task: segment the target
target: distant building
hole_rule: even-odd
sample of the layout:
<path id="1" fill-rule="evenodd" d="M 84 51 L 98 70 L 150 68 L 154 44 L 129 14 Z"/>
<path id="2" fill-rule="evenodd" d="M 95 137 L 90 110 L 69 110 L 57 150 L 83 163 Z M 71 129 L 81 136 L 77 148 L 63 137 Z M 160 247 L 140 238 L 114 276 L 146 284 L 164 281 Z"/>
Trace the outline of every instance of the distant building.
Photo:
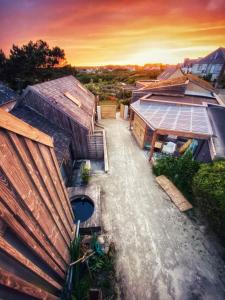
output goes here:
<path id="1" fill-rule="evenodd" d="M 136 87 L 137 89 L 146 87 L 150 84 L 154 82 L 158 82 L 159 81 L 171 79 L 180 77 L 184 75 L 182 71 L 179 67 L 173 66 L 169 66 L 171 67 L 168 67 L 158 76 L 156 80 L 151 80 L 153 79 L 147 80 L 140 80 L 136 82 Z M 157 70 L 159 69 L 155 69 L 153 70 Z"/>
<path id="2" fill-rule="evenodd" d="M 207 77 L 212 81 L 217 81 L 218 84 L 225 72 L 225 48 L 220 47 L 216 50 L 205 57 L 193 64 L 192 69 L 192 73 L 202 77 L 206 76 Z"/>
<path id="3" fill-rule="evenodd" d="M 177 78 L 183 75 L 183 73 L 180 67 L 175 66 L 171 66 L 167 68 L 157 77 L 157 80 L 165 80 L 170 79 Z"/>
<path id="4" fill-rule="evenodd" d="M 182 155 L 183 147 L 192 151 L 194 159 L 205 162 L 209 162 L 216 158 L 225 157 L 225 137 L 224 133 L 225 119 L 225 107 L 220 97 L 216 94 L 213 86 L 208 82 L 192 74 L 187 74 L 176 78 L 172 78 L 153 82 L 144 82 L 142 87 L 132 92 L 132 98 L 130 108 L 130 128 L 136 140 L 140 147 L 149 150 L 149 159 L 154 161 L 168 153 L 178 156 Z M 174 147 L 168 150 L 167 145 Z"/>
<path id="5" fill-rule="evenodd" d="M 159 66 L 149 65 L 148 64 L 146 65 L 142 68 L 146 71 L 159 71 L 161 68 L 160 64 Z"/>
<path id="6" fill-rule="evenodd" d="M 193 65 L 198 63 L 201 58 L 194 59 L 186 58 L 185 57 L 183 64 L 181 68 L 183 72 L 183 73 L 188 74 L 188 73 L 192 73 L 192 71 Z"/>
<path id="7" fill-rule="evenodd" d="M 13 108 L 16 102 L 16 100 L 18 96 L 14 91 L 5 85 L 1 82 L 0 83 L 0 108 L 8 112 Z"/>
<path id="8" fill-rule="evenodd" d="M 179 77 L 165 80 L 146 82 L 142 82 L 142 86 L 138 86 L 137 89 L 132 91 L 132 96 L 131 103 L 136 101 L 145 96 L 151 97 L 155 99 L 158 98 L 168 101 L 167 98 L 174 102 L 193 103 L 198 104 L 202 104 L 203 102 L 215 104 L 223 104 L 219 97 L 215 97 L 214 89 L 212 85 L 206 81 L 198 77 L 191 74 L 187 74 Z"/>

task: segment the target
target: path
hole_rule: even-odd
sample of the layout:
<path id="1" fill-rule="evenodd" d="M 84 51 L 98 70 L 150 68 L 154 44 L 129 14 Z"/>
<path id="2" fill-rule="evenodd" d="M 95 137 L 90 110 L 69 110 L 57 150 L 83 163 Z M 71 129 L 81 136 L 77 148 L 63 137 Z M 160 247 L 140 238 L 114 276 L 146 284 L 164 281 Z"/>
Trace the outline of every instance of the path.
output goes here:
<path id="1" fill-rule="evenodd" d="M 128 130 L 128 122 L 118 120 L 106 120 L 102 121 L 106 129 L 110 170 L 109 174 L 92 178 L 101 185 L 103 192 L 102 198 L 104 226 L 115 242 L 118 256 L 117 265 L 117 270 L 123 289 L 122 299 L 132 300 L 163 299 L 161 300 L 178 299 L 182 300 L 191 299 L 210 299 L 214 300 L 225 299 L 225 265 L 219 252 L 220 247 L 209 234 L 206 226 L 200 226 L 185 214 L 179 212 L 177 208 L 173 205 L 166 194 L 160 189 L 155 180 L 147 160 Z"/>

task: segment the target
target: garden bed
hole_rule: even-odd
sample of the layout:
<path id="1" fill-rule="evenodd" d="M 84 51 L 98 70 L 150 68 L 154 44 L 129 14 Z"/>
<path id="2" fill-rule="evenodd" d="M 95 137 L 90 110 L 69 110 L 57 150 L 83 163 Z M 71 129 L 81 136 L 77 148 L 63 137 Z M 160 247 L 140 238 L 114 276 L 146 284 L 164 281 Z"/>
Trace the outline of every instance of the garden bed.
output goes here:
<path id="1" fill-rule="evenodd" d="M 63 292 L 62 299 L 68 300 L 70 299 L 74 300 L 97 299 L 116 299 L 115 286 L 115 271 L 114 267 L 115 253 L 114 243 L 108 243 L 106 239 L 102 244 L 102 239 L 94 235 L 78 236 L 73 242 L 71 246 L 71 264 L 67 274 L 67 278 Z M 98 298 L 90 298 L 94 296 Z"/>

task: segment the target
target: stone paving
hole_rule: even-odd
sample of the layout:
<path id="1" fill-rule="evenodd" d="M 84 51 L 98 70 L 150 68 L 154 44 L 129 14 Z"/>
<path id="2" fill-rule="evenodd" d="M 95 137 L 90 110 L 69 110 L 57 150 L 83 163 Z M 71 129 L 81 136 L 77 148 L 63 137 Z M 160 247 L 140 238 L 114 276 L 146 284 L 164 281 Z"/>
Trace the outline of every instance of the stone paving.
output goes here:
<path id="1" fill-rule="evenodd" d="M 120 299 L 135 300 L 160 299 L 164 300 L 175 299 L 185 300 L 190 299 L 225 300 L 225 272 L 224 251 L 206 225 L 198 220 L 193 213 L 184 214 L 180 212 L 156 182 L 144 153 L 137 145 L 128 128 L 129 123 L 120 119 L 101 121 L 106 130 L 109 160 L 109 174 L 94 176 L 91 181 L 101 185 L 102 193 L 101 197 L 104 229 L 114 240 L 117 251 L 117 273 L 121 288 Z"/>

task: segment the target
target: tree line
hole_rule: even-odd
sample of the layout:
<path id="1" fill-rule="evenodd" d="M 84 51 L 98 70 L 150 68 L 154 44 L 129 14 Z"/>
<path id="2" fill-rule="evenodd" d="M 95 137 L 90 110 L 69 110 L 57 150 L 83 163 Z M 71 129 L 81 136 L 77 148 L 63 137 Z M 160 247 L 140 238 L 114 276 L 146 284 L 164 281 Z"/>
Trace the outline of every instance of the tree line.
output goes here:
<path id="1" fill-rule="evenodd" d="M 72 67 L 66 63 L 65 53 L 64 50 L 57 46 L 50 48 L 47 42 L 39 40 L 35 42 L 31 41 L 26 44 L 21 46 L 13 45 L 9 52 L 9 56 L 7 58 L 4 52 L 0 48 L 0 80 L 8 84 L 12 88 L 20 93 L 27 85 L 30 85 L 68 75 L 75 75 L 76 71 L 74 67 Z"/>

